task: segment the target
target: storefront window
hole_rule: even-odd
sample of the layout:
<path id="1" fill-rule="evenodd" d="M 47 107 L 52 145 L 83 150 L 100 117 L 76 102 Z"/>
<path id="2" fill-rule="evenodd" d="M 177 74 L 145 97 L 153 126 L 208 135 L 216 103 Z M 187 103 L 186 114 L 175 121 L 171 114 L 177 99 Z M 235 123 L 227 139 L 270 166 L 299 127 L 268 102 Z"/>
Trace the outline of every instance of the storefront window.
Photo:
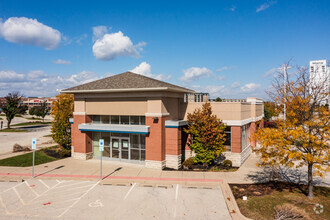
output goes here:
<path id="1" fill-rule="evenodd" d="M 100 155 L 99 146 L 99 139 L 101 139 L 101 132 L 93 132 L 93 153 L 95 157 L 100 157 L 101 153 Z"/>
<path id="2" fill-rule="evenodd" d="M 119 124 L 119 116 L 111 116 L 111 124 Z"/>
<path id="3" fill-rule="evenodd" d="M 226 141 L 224 143 L 225 148 L 227 151 L 231 151 L 231 127 L 229 126 L 227 126 L 225 130 L 225 137 Z"/>
<path id="4" fill-rule="evenodd" d="M 129 125 L 129 116 L 120 116 L 120 124 Z"/>
<path id="5" fill-rule="evenodd" d="M 101 118 L 101 123 L 104 124 L 109 124 L 109 115 L 102 115 Z"/>
<path id="6" fill-rule="evenodd" d="M 98 124 L 102 123 L 101 122 L 100 119 L 102 118 L 98 115 L 93 115 L 92 119 L 93 121 L 93 123 Z"/>
<path id="7" fill-rule="evenodd" d="M 140 121 L 139 123 L 139 116 L 130 116 L 130 124 L 133 125 L 139 125 Z"/>

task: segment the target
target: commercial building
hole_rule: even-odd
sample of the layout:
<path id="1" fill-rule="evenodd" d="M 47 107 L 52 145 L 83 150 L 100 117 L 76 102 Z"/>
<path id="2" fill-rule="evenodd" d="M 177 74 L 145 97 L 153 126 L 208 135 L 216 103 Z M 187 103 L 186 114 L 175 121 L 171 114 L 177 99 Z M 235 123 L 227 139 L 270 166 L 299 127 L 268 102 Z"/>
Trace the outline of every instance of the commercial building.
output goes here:
<path id="1" fill-rule="evenodd" d="M 310 61 L 310 69 L 311 93 L 315 92 L 319 93 L 319 92 L 323 93 L 322 98 L 321 97 L 319 101 L 321 105 L 330 104 L 330 67 L 327 66 L 327 64 L 326 60 L 316 60 L 314 61 Z"/>
<path id="2" fill-rule="evenodd" d="M 47 106 L 51 107 L 53 101 L 57 100 L 57 98 L 55 97 L 26 97 L 28 98 L 23 97 L 22 99 L 22 103 L 23 105 L 27 105 L 29 109 L 33 107 L 40 107 L 41 105 L 41 103 L 46 101 L 47 105 Z"/>
<path id="3" fill-rule="evenodd" d="M 88 159 L 100 156 L 98 140 L 102 138 L 105 142 L 103 157 L 112 160 L 143 164 L 147 167 L 161 169 L 165 167 L 177 169 L 181 167 L 181 162 L 194 154 L 189 148 L 190 139 L 183 129 L 189 123 L 186 121 L 188 113 L 192 113 L 197 108 L 201 108 L 203 103 L 207 100 L 204 95 L 196 94 L 200 99 L 191 98 L 194 91 L 171 84 L 129 72 L 120 74 L 60 91 L 66 93 L 74 94 L 74 110 L 72 122 L 72 157 L 79 159 Z M 233 161 L 233 166 L 240 166 L 250 154 L 255 142 L 249 140 L 250 135 L 254 133 L 257 128 L 263 126 L 263 101 L 256 98 L 248 98 L 244 100 L 221 102 L 210 102 L 214 113 L 228 126 L 225 132 L 227 136 L 225 157 Z M 186 93 L 190 94 L 188 99 Z"/>

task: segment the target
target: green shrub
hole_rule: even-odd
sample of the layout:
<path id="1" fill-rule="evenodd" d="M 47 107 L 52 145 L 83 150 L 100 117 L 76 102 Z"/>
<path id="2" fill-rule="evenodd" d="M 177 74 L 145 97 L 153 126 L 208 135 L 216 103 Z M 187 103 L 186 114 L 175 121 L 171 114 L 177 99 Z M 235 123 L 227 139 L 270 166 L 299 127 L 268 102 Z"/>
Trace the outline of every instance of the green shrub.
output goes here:
<path id="1" fill-rule="evenodd" d="M 187 159 L 181 164 L 184 166 L 189 168 L 193 167 L 191 166 L 194 165 L 195 161 L 194 163 L 193 157 Z"/>
<path id="2" fill-rule="evenodd" d="M 60 157 L 62 158 L 66 157 L 70 157 L 71 155 L 71 150 L 66 149 L 62 149 L 60 152 Z"/>
<path id="3" fill-rule="evenodd" d="M 230 160 L 224 160 L 222 164 L 224 167 L 232 167 L 232 161 Z"/>

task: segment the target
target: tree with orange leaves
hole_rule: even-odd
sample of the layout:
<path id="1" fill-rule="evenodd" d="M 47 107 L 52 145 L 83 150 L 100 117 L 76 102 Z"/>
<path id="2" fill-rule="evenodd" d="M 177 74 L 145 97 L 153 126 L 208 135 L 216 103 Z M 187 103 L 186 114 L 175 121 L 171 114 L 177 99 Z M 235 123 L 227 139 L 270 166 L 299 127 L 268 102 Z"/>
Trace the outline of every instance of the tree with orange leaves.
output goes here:
<path id="1" fill-rule="evenodd" d="M 69 94 L 61 94 L 56 96 L 57 100 L 52 103 L 51 115 L 54 117 L 54 121 L 53 121 L 51 130 L 54 141 L 66 149 L 70 149 L 71 147 L 71 125 L 69 121 L 69 119 L 73 117 L 73 113 L 74 99 L 73 95 Z"/>
<path id="2" fill-rule="evenodd" d="M 193 113 L 189 113 L 187 117 L 189 123 L 188 128 L 183 131 L 192 136 L 192 140 L 188 147 L 196 153 L 196 156 L 193 158 L 195 162 L 200 162 L 204 164 L 209 165 L 213 163 L 215 158 L 219 156 L 224 150 L 225 135 L 224 131 L 226 127 L 222 121 L 218 119 L 216 115 L 212 114 L 212 109 L 210 104 L 211 103 L 207 102 L 203 104 L 202 109 L 196 109 Z"/>
<path id="3" fill-rule="evenodd" d="M 262 165 L 295 167 L 296 168 L 307 167 L 308 193 L 309 198 L 313 198 L 313 176 L 322 176 L 329 171 L 329 167 L 328 163 L 330 150 L 329 146 L 330 134 L 329 107 L 322 105 L 322 101 L 329 96 L 329 92 L 324 89 L 327 78 L 316 83 L 309 75 L 308 69 L 297 67 L 295 74 L 285 78 L 287 72 L 278 72 L 274 78 L 274 82 L 272 88 L 268 93 L 273 100 L 282 108 L 286 105 L 286 119 L 278 120 L 277 124 L 277 128 L 269 128 L 259 129 L 254 136 L 262 146 L 255 151 L 261 155 Z M 284 84 L 282 79 L 285 79 Z M 288 66 L 288 63 L 284 65 Z"/>

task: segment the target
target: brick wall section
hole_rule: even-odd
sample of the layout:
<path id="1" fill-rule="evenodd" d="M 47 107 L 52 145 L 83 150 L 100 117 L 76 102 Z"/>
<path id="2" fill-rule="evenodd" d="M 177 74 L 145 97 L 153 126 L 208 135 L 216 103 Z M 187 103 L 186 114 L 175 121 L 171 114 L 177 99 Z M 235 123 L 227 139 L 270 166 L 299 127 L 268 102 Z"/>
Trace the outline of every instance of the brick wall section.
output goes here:
<path id="1" fill-rule="evenodd" d="M 232 144 L 232 152 L 235 153 L 241 153 L 242 147 L 242 138 L 241 134 L 242 132 L 242 128 L 239 126 L 232 126 L 231 130 L 232 132 L 232 138 L 231 136 L 232 140 L 231 142 Z"/>
<path id="2" fill-rule="evenodd" d="M 92 121 L 90 116 L 86 115 L 74 115 L 73 117 L 75 122 L 71 125 L 71 129 L 72 145 L 74 148 L 74 152 L 81 153 L 88 153 L 92 152 L 92 133 L 91 131 L 83 132 L 78 129 L 78 125 L 82 123 L 91 123 Z"/>
<path id="3" fill-rule="evenodd" d="M 250 144 L 252 148 L 253 149 L 254 149 L 256 145 L 256 141 L 253 137 L 254 134 L 256 130 L 256 123 L 254 122 L 253 121 L 250 125 Z"/>
<path id="4" fill-rule="evenodd" d="M 260 127 L 261 129 L 264 128 L 264 119 L 263 117 L 260 121 L 259 129 Z"/>
<path id="5" fill-rule="evenodd" d="M 166 139 L 165 146 L 165 154 L 168 155 L 177 155 L 181 154 L 181 129 L 179 128 L 165 128 L 165 135 Z"/>
<path id="6" fill-rule="evenodd" d="M 150 132 L 146 137 L 146 160 L 160 161 L 164 161 L 165 159 L 165 120 L 169 120 L 168 119 L 167 115 L 166 117 L 158 117 L 158 121 L 154 121 L 156 120 L 152 119 L 156 117 L 146 117 L 146 125 L 151 127 L 150 128 Z"/>

